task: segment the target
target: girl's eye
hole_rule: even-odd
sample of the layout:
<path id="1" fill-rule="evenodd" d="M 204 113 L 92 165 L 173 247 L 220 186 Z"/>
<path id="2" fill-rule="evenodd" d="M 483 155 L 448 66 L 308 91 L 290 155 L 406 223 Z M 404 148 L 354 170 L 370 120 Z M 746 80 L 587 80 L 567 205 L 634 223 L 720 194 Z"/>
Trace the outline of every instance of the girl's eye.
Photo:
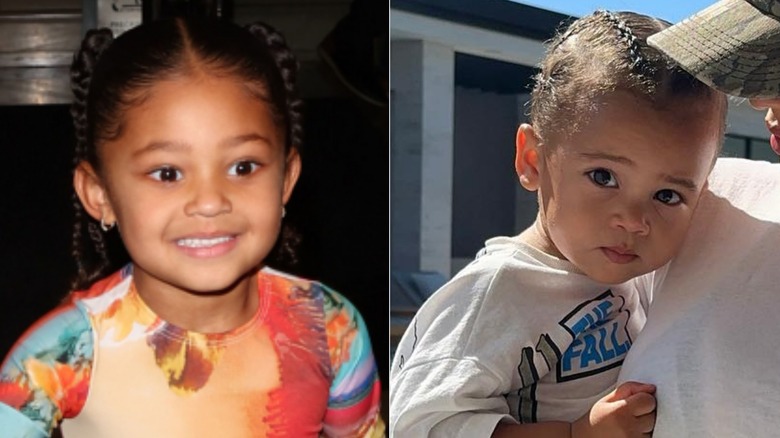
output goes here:
<path id="1" fill-rule="evenodd" d="M 260 164 L 254 162 L 248 161 L 239 161 L 232 166 L 229 170 L 229 175 L 234 176 L 244 176 L 249 175 L 256 171 Z"/>
<path id="2" fill-rule="evenodd" d="M 669 189 L 660 190 L 654 194 L 654 198 L 665 204 L 670 205 L 676 205 L 682 202 L 682 198 L 679 193 Z"/>
<path id="3" fill-rule="evenodd" d="M 587 174 L 589 177 L 596 185 L 606 187 L 617 187 L 617 182 L 613 174 L 608 170 L 601 168 L 590 171 Z"/>
<path id="4" fill-rule="evenodd" d="M 172 167 L 164 167 L 153 171 L 149 174 L 153 179 L 164 182 L 174 182 L 179 180 L 183 177 L 179 170 Z"/>

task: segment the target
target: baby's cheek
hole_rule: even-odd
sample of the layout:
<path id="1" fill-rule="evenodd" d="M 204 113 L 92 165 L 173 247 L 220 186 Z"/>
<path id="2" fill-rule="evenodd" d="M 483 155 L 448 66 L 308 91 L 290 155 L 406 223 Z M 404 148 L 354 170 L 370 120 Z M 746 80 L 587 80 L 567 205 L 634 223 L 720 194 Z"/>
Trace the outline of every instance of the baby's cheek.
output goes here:
<path id="1" fill-rule="evenodd" d="M 681 222 L 667 231 L 667 237 L 664 239 L 662 251 L 665 258 L 670 259 L 678 252 L 684 241 L 690 225 L 690 220 Z"/>

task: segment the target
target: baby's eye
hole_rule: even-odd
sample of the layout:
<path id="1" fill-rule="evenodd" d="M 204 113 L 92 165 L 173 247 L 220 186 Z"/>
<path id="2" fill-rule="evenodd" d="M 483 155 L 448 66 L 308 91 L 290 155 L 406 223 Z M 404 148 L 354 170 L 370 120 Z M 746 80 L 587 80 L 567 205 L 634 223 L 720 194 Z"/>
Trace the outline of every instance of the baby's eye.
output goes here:
<path id="1" fill-rule="evenodd" d="M 659 191 L 655 193 L 654 198 L 665 204 L 670 205 L 676 205 L 682 202 L 683 200 L 680 194 L 670 189 L 659 190 Z"/>
<path id="2" fill-rule="evenodd" d="M 182 174 L 179 170 L 172 167 L 163 167 L 148 173 L 153 179 L 164 182 L 176 182 L 182 178 Z"/>
<path id="3" fill-rule="evenodd" d="M 617 181 L 613 174 L 608 170 L 601 168 L 590 171 L 587 174 L 589 177 L 596 185 L 606 187 L 617 187 Z"/>
<path id="4" fill-rule="evenodd" d="M 232 176 L 244 176 L 249 175 L 256 171 L 259 166 L 259 164 L 255 162 L 244 160 L 238 162 L 231 166 L 228 173 Z"/>

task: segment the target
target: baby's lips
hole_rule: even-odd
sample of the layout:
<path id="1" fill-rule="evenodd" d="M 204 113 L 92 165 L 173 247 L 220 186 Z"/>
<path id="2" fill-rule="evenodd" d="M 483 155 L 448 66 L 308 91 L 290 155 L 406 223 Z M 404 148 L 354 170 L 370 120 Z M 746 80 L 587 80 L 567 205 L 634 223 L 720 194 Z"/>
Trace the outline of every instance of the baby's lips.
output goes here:
<path id="1" fill-rule="evenodd" d="M 778 155 L 780 155 L 780 139 L 776 134 L 772 134 L 770 138 L 770 144 L 773 151 Z"/>

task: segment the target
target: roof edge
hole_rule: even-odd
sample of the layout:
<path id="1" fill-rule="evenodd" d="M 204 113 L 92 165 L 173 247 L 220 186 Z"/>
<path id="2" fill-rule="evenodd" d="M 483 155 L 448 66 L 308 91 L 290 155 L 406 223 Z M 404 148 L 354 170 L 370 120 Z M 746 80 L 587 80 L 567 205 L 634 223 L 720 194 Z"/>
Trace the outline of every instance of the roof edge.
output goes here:
<path id="1" fill-rule="evenodd" d="M 468 25 L 485 29 L 528 38 L 540 41 L 545 41 L 551 38 L 559 28 L 562 22 L 572 21 L 575 17 L 568 15 L 514 2 L 509 0 L 474 0 L 470 1 L 454 0 L 391 0 L 391 9 L 395 9 Z"/>

